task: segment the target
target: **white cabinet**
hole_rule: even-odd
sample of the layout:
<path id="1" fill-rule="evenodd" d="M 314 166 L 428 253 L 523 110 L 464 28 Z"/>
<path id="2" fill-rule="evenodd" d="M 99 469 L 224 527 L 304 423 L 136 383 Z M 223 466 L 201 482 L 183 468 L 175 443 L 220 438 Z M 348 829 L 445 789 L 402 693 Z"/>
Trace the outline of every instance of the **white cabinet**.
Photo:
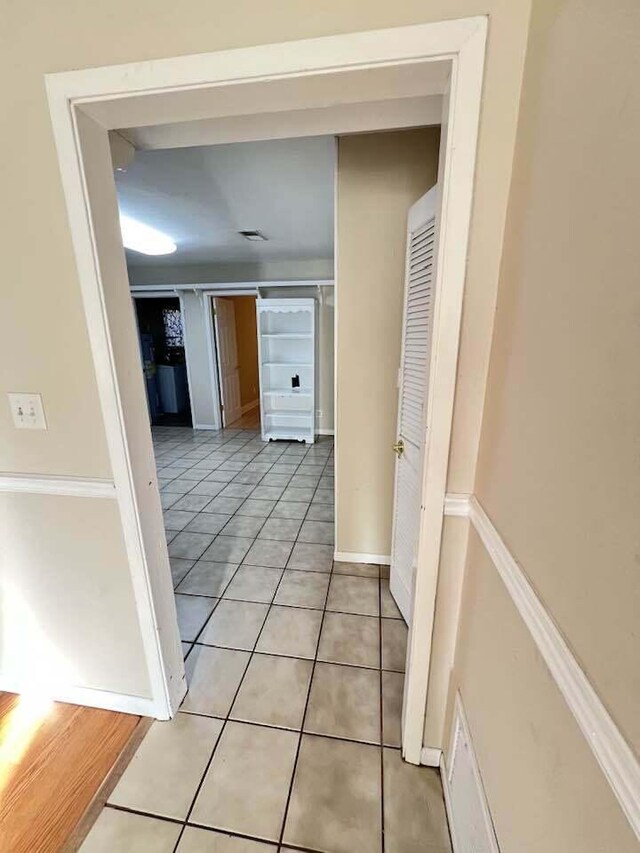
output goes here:
<path id="1" fill-rule="evenodd" d="M 315 300 L 307 298 L 260 298 L 256 301 L 259 354 L 262 440 L 274 439 L 298 440 L 313 443 L 315 436 Z"/>

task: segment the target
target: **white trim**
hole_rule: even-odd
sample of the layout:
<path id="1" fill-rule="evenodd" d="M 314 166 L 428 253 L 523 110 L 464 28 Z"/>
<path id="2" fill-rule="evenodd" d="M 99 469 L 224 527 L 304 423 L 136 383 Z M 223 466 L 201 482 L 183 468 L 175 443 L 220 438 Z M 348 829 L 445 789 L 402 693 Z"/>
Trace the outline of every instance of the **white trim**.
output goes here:
<path id="1" fill-rule="evenodd" d="M 219 372 L 213 313 L 215 293 L 204 290 L 203 295 L 202 308 L 205 322 L 208 356 L 208 369 L 212 393 L 213 403 L 214 425 L 210 427 L 199 427 L 217 430 L 221 430 L 224 425 L 220 395 Z"/>
<path id="2" fill-rule="evenodd" d="M 334 136 L 333 149 L 333 234 L 334 256 L 333 270 L 334 274 L 334 307 L 333 330 L 334 335 L 333 348 L 333 410 L 334 432 L 334 445 L 333 449 L 334 463 L 334 542 L 336 547 L 339 543 L 338 522 L 340 505 L 338 452 L 339 444 L 339 438 L 337 430 L 338 422 L 338 346 L 339 324 L 339 300 L 340 290 L 338 284 L 338 263 L 339 251 L 338 228 L 338 161 L 339 145 L 338 136 Z"/>
<path id="3" fill-rule="evenodd" d="M 42 494 L 114 499 L 117 497 L 114 481 L 104 479 L 76 478 L 61 476 L 4 473 L 0 475 L 0 492 Z"/>
<path id="4" fill-rule="evenodd" d="M 457 383 L 458 354 L 468 246 L 487 31 L 487 18 L 478 18 L 474 29 L 459 46 L 452 60 L 448 102 L 450 111 L 443 119 L 447 127 L 442 173 L 438 177 L 440 203 L 431 350 L 425 427 L 427 435 L 424 456 L 421 495 L 421 520 L 418 538 L 415 580 L 407 650 L 407 659 L 402 724 L 402 756 L 410 763 L 419 764 L 423 740 L 424 723 L 431 658 L 443 521 L 443 510 L 450 452 L 454 400 Z"/>
<path id="5" fill-rule="evenodd" d="M 370 564 L 389 565 L 391 560 L 390 555 L 382 555 L 367 553 L 348 552 L 336 551 L 335 550 L 333 559 L 337 562 L 368 563 Z"/>
<path id="6" fill-rule="evenodd" d="M 179 301 L 182 325 L 183 337 L 183 344 L 188 391 L 189 399 L 189 406 L 192 423 L 194 422 L 194 399 L 192 390 L 193 388 L 191 368 L 191 360 L 189 340 L 185 315 L 184 297 L 176 291 L 176 295 Z"/>
<path id="7" fill-rule="evenodd" d="M 462 51 L 478 29 L 486 27 L 486 18 L 474 16 L 392 28 L 356 32 L 189 55 L 47 74 L 45 80 L 50 100 L 58 102 L 65 100 L 81 104 L 88 116 L 100 112 L 100 122 L 107 129 L 134 125 L 123 123 L 122 104 L 128 120 L 131 115 L 131 98 L 149 98 L 147 124 L 169 123 L 169 103 L 190 90 L 209 91 L 222 85 L 237 85 L 244 82 L 258 82 L 323 73 L 448 59 Z M 149 117 L 153 106 L 161 118 Z M 182 120 L 195 120 L 183 110 Z"/>
<path id="8" fill-rule="evenodd" d="M 208 430 L 219 431 L 220 427 L 215 425 L 207 424 L 194 424 L 192 428 L 199 430 Z"/>
<path id="9" fill-rule="evenodd" d="M 186 284 L 130 285 L 131 294 L 141 294 L 149 291 L 158 292 L 168 291 L 170 292 L 182 290 L 189 291 L 211 291 L 211 295 L 216 295 L 217 291 L 225 292 L 234 289 L 242 291 L 243 296 L 245 291 L 257 292 L 258 288 L 291 287 L 303 287 L 334 286 L 334 280 L 314 279 L 308 280 L 295 280 L 289 281 L 279 280 L 224 282 L 217 283 L 213 282 L 205 283 Z"/>
<path id="10" fill-rule="evenodd" d="M 335 431 L 332 427 L 331 429 L 327 428 L 317 428 L 316 431 L 317 435 L 333 436 L 335 435 Z"/>
<path id="11" fill-rule="evenodd" d="M 442 756 L 442 750 L 438 748 L 428 747 L 423 747 L 421 751 L 421 759 L 420 761 L 421 765 L 436 768 L 440 767 Z"/>
<path id="12" fill-rule="evenodd" d="M 254 288 L 248 288 L 241 287 L 234 289 L 227 288 L 206 290 L 204 292 L 204 296 L 209 297 L 214 297 L 249 296 L 258 297 L 258 290 Z"/>
<path id="13" fill-rule="evenodd" d="M 157 717 L 157 704 L 150 698 L 74 686 L 66 686 L 49 697 L 53 701 L 109 710 L 129 714 L 151 717 Z M 5 680 L 0 677 L 0 692 L 6 692 L 18 694 L 22 693 L 25 685 L 15 680 Z M 158 719 L 166 719 L 169 715 L 165 716 Z"/>
<path id="14" fill-rule="evenodd" d="M 469 498 L 471 497 L 467 494 L 449 493 L 445 495 L 444 508 L 444 515 L 450 517 L 469 517 L 470 511 Z"/>
<path id="15" fill-rule="evenodd" d="M 468 516 L 493 562 L 548 668 L 609 783 L 636 836 L 640 839 L 640 763 L 602 702 L 546 608 L 474 495 L 448 495 L 444 507 L 448 515 Z"/>

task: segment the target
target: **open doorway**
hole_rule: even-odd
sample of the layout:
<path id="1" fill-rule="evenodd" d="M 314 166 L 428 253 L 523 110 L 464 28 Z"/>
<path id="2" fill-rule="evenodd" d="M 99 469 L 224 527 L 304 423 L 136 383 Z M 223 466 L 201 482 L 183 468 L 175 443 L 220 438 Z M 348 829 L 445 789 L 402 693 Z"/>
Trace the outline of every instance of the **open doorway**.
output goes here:
<path id="1" fill-rule="evenodd" d="M 260 385 L 256 315 L 256 297 L 249 295 L 210 296 L 210 307 L 215 345 L 212 356 L 216 361 L 220 407 L 220 417 L 223 427 L 257 430 L 260 425 Z"/>
<path id="2" fill-rule="evenodd" d="M 200 686 L 214 678 L 213 661 L 226 672 L 238 650 L 255 655 L 262 631 L 289 607 L 309 610 L 316 634 L 330 579 L 335 546 L 334 477 L 334 235 L 336 138 L 328 136 L 177 148 L 140 147 L 115 174 L 121 216 L 154 229 L 169 250 L 162 254 L 148 254 L 129 248 L 126 253 L 130 287 L 135 302 L 145 369 L 148 397 L 160 397 L 157 365 L 169 359 L 180 362 L 190 397 L 191 421 L 170 420 L 149 403 L 154 453 L 189 695 L 184 707 L 194 713 L 225 715 L 227 697 L 199 694 Z M 309 649 L 295 646 L 290 653 L 308 655 Z"/>
<path id="3" fill-rule="evenodd" d="M 431 442 L 423 479 L 429 486 L 421 528 L 426 531 L 414 598 L 409 681 L 406 693 L 405 753 L 419 761 L 446 477 L 464 275 L 464 256 L 468 232 L 486 23 L 480 18 L 366 34 L 315 40 L 299 45 L 251 49 L 249 53 L 265 72 L 259 81 L 242 66 L 246 52 L 212 56 L 175 58 L 158 65 L 141 63 L 141 74 L 133 77 L 127 68 L 53 75 L 48 80 L 52 114 L 76 245 L 85 302 L 114 467 L 114 477 L 125 533 L 155 703 L 173 713 L 181 694 L 175 630 L 166 601 L 166 556 L 151 545 L 160 520 L 156 490 L 148 490 L 149 439 L 141 426 L 143 400 L 140 382 L 130 382 L 126 371 L 131 329 L 127 327 L 115 342 L 112 333 L 123 310 L 120 292 L 125 278 L 114 227 L 116 217 L 105 130 L 208 118 L 220 138 L 262 138 L 282 132 L 283 118 L 303 136 L 311 126 L 328 134 L 397 127 L 397 106 L 403 106 L 401 126 L 420 125 L 406 113 L 438 115 L 447 127 L 442 195 L 443 238 L 438 250 L 446 272 L 441 311 L 436 311 L 436 340 L 443 342 L 432 370 L 432 395 L 437 402 L 429 422 Z M 225 121 L 228 96 L 245 96 L 243 122 Z M 196 88 L 200 94 L 222 94 L 205 105 L 187 102 Z M 266 123 L 257 132 L 254 118 L 266 109 L 276 109 L 275 117 L 265 114 Z M 337 344 L 343 368 L 350 370 L 353 362 Z M 266 105 L 262 96 L 266 91 L 282 97 Z M 367 102 L 374 97 L 388 99 L 371 110 Z M 136 450 L 143 454 L 140 464 L 132 463 Z M 165 141 L 174 129 L 165 124 Z M 361 450 L 356 441 L 347 452 Z"/>
<path id="4" fill-rule="evenodd" d="M 192 423 L 187 376 L 183 323 L 180 303 L 177 297 L 157 297 L 145 298 L 140 297 L 134 298 L 142 364 L 151 426 L 170 426 L 191 427 Z"/>

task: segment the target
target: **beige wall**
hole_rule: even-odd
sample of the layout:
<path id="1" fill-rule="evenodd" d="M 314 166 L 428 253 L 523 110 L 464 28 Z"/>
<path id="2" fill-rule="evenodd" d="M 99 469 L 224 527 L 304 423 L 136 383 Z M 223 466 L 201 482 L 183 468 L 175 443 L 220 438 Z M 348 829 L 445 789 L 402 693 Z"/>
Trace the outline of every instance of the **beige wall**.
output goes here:
<path id="1" fill-rule="evenodd" d="M 638 571 L 640 484 L 640 383 L 636 380 L 640 338 L 638 143 L 640 136 L 639 42 L 640 8 L 636 2 L 534 1 L 476 486 L 478 498 L 565 637 L 579 663 L 628 742 L 640 750 L 640 575 Z M 637 842 L 484 550 L 473 534 L 468 558 L 453 690 L 461 690 L 503 853 L 554 853 L 638 850 Z"/>
<path id="2" fill-rule="evenodd" d="M 390 555 L 395 457 L 391 449 L 397 429 L 397 373 L 400 362 L 407 220 L 408 208 L 437 182 L 439 127 L 385 133 L 365 134 L 342 137 L 338 140 L 337 193 L 337 359 L 340 366 L 337 376 L 337 436 L 336 465 L 338 481 L 337 551 Z"/>
<path id="3" fill-rule="evenodd" d="M 469 567 L 463 603 L 456 673 L 496 831 L 501 853 L 631 853 L 638 850 L 638 843 L 588 745 L 550 674 L 478 537 L 470 533 Z"/>
<path id="4" fill-rule="evenodd" d="M 235 309 L 235 318 L 241 401 L 243 406 L 259 400 L 258 354 L 256 320 L 256 297 L 244 296 L 242 297 L 232 297 Z"/>
<path id="5" fill-rule="evenodd" d="M 0 527 L 2 538 L 0 550 L 0 581 L 2 588 L 0 615 L 0 677 L 3 689 L 36 688 L 45 693 L 53 686 L 59 695 L 77 686 L 146 697 L 151 695 L 116 501 L 107 499 L 88 499 L 68 496 L 51 499 L 48 495 L 10 494 L 0 494 Z"/>
<path id="6" fill-rule="evenodd" d="M 11 116 L 13 130 L 0 136 L 0 177 L 5 203 L 0 206 L 0 247 L 3 259 L 2 297 L 3 334 L 0 366 L 0 471 L 109 478 L 111 471 L 43 81 L 44 73 L 362 30 L 398 26 L 470 15 L 491 14 L 475 194 L 477 211 L 471 233 L 468 298 L 476 319 L 491 324 L 529 12 L 529 0 L 400 0 L 396 3 L 331 0 L 309 7 L 290 0 L 279 2 L 278 13 L 255 0 L 213 6 L 204 0 L 188 0 L 180 5 L 148 0 L 133 5 L 120 0 L 103 4 L 35 1 L 23 4 L 3 4 L 0 32 L 0 73 L 11 84 L 4 87 L 4 113 Z M 463 328 L 459 391 L 456 408 L 452 471 L 458 488 L 464 489 L 472 478 L 490 336 L 469 336 Z M 17 431 L 12 428 L 5 396 L 7 391 L 41 391 L 50 428 L 45 432 Z M 120 594 L 127 594 L 119 530 L 111 531 L 112 515 L 105 502 L 93 502 L 91 511 L 101 520 L 107 541 L 99 544 L 110 557 L 110 578 L 120 578 Z M 105 570 L 93 557 L 96 542 L 81 538 L 73 554 L 74 565 L 85 570 L 88 587 L 100 590 Z M 67 498 L 42 497 L 47 513 L 60 520 L 56 533 L 63 541 L 78 535 L 78 514 L 68 515 L 60 508 Z M 46 548 L 38 558 L 28 557 L 33 596 L 39 581 L 57 570 L 57 557 Z M 70 619 L 62 651 L 71 655 L 90 639 L 86 624 Z M 15 531 L 27 529 L 33 518 L 17 495 L 6 497 Z M 65 589 L 70 609 L 88 606 L 88 599 L 72 583 Z M 13 564 L 3 566 L 2 594 L 5 598 L 18 568 Z M 118 630 L 118 609 L 114 609 L 108 622 Z M 55 608 L 57 599 L 53 594 L 45 605 Z"/>

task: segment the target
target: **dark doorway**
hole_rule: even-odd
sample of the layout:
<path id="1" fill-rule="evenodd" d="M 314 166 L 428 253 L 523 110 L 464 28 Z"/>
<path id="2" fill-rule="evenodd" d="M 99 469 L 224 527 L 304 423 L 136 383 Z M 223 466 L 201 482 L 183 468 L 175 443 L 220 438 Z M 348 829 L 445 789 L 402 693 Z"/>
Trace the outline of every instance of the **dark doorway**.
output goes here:
<path id="1" fill-rule="evenodd" d="M 152 425 L 165 426 L 192 426 L 192 420 L 187 377 L 183 325 L 180 301 L 177 297 L 135 298 L 142 364 L 145 380 L 149 413 Z"/>

